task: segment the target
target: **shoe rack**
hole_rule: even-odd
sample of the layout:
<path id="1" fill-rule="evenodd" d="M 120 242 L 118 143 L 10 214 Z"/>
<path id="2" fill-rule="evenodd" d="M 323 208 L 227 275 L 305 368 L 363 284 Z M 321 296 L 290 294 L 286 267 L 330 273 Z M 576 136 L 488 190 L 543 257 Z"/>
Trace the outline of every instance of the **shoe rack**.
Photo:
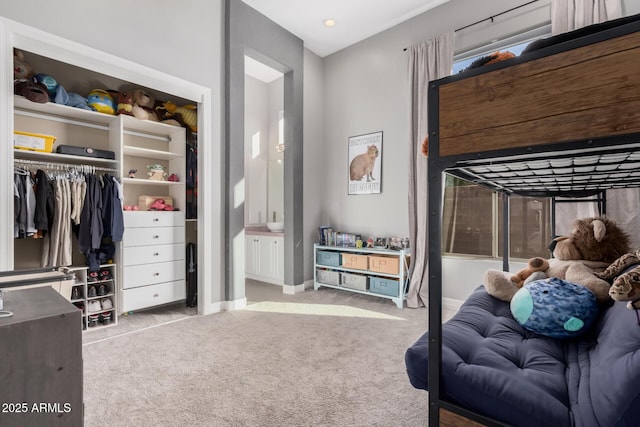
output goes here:
<path id="1" fill-rule="evenodd" d="M 117 297 L 116 274 L 116 264 L 105 264 L 100 266 L 99 270 L 90 272 L 87 267 L 70 267 L 70 271 L 75 274 L 75 283 L 72 289 L 71 302 L 82 311 L 82 330 L 85 331 L 99 329 L 117 324 Z"/>

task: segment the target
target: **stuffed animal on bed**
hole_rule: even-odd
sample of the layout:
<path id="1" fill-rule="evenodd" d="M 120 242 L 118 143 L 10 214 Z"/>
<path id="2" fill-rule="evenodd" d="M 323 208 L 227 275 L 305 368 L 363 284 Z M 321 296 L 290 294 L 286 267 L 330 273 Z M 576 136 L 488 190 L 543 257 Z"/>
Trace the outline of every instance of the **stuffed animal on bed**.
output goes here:
<path id="1" fill-rule="evenodd" d="M 571 338 L 586 332 L 598 314 L 598 303 L 593 292 L 581 285 L 553 277 L 548 279 L 534 281 L 526 285 L 515 293 L 510 303 L 510 308 L 513 316 L 524 328 L 539 334 L 555 338 Z"/>
<path id="2" fill-rule="evenodd" d="M 576 219 L 572 232 L 568 235 L 554 239 L 555 245 L 553 252 L 554 258 L 548 260 L 549 266 L 543 273 L 548 277 L 554 277 L 584 286 L 593 292 L 599 302 L 609 301 L 609 283 L 594 273 L 604 271 L 613 261 L 629 251 L 629 237 L 616 223 L 604 217 Z M 491 269 L 485 273 L 483 283 L 488 293 L 493 296 L 504 301 L 511 301 L 515 293 L 520 289 L 512 279 L 512 273 Z"/>
<path id="3" fill-rule="evenodd" d="M 636 250 L 623 255 L 612 263 L 604 272 L 595 274 L 600 278 L 612 284 L 609 290 L 609 294 L 612 299 L 616 301 L 628 301 L 627 307 L 631 309 L 640 309 L 640 250 Z"/>
<path id="4" fill-rule="evenodd" d="M 511 280 L 520 288 L 524 285 L 533 281 L 548 278 L 545 272 L 550 267 L 549 263 L 546 259 L 539 257 L 535 257 L 530 259 L 527 266 L 515 274 L 511 276 Z"/>

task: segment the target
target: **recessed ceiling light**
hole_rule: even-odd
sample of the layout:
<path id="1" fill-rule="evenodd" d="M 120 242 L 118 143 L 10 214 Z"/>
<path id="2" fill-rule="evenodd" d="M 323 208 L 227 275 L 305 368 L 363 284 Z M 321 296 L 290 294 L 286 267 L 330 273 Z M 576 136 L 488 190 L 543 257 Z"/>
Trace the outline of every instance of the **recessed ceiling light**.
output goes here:
<path id="1" fill-rule="evenodd" d="M 331 19 L 325 19 L 324 22 L 325 27 L 329 27 L 328 28 L 335 26 L 336 23 L 335 20 Z"/>

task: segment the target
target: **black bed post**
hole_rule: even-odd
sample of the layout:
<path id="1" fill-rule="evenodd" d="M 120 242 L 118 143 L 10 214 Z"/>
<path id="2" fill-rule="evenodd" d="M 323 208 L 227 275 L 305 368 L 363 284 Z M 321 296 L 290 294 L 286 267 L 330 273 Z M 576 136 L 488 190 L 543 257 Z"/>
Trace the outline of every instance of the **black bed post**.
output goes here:
<path id="1" fill-rule="evenodd" d="M 428 305 L 429 315 L 428 325 L 429 337 L 429 346 L 428 355 L 429 359 L 428 374 L 429 406 L 429 427 L 439 427 L 441 367 L 441 356 L 442 344 L 441 340 L 442 328 L 442 233 L 441 224 L 443 196 L 443 177 L 444 169 L 439 158 L 439 139 L 438 130 L 439 126 L 438 107 L 439 97 L 435 84 L 430 84 L 428 117 L 429 129 L 429 143 L 427 199 L 428 225 L 428 273 L 429 301 Z"/>
<path id="2" fill-rule="evenodd" d="M 506 192 L 502 192 L 501 195 L 503 202 L 503 265 L 503 271 L 509 271 L 510 240 L 509 241 L 510 233 L 510 197 Z"/>

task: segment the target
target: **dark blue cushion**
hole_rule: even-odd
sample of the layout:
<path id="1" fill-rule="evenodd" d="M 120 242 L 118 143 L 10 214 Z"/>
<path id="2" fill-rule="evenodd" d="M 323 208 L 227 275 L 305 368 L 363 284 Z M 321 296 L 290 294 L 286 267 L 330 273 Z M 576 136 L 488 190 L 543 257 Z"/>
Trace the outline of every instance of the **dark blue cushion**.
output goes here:
<path id="1" fill-rule="evenodd" d="M 525 329 L 512 317 L 508 303 L 499 300 L 487 294 L 481 285 L 468 299 L 453 318 L 443 325 L 442 382 L 441 398 L 496 420 L 517 426 L 636 426 L 640 417 L 640 330 L 634 312 L 625 308 L 625 303 L 616 303 L 599 315 L 588 334 L 578 338 L 560 340 L 543 336 Z M 426 333 L 404 354 L 407 372 L 413 387 L 428 390 L 428 333 Z"/>

